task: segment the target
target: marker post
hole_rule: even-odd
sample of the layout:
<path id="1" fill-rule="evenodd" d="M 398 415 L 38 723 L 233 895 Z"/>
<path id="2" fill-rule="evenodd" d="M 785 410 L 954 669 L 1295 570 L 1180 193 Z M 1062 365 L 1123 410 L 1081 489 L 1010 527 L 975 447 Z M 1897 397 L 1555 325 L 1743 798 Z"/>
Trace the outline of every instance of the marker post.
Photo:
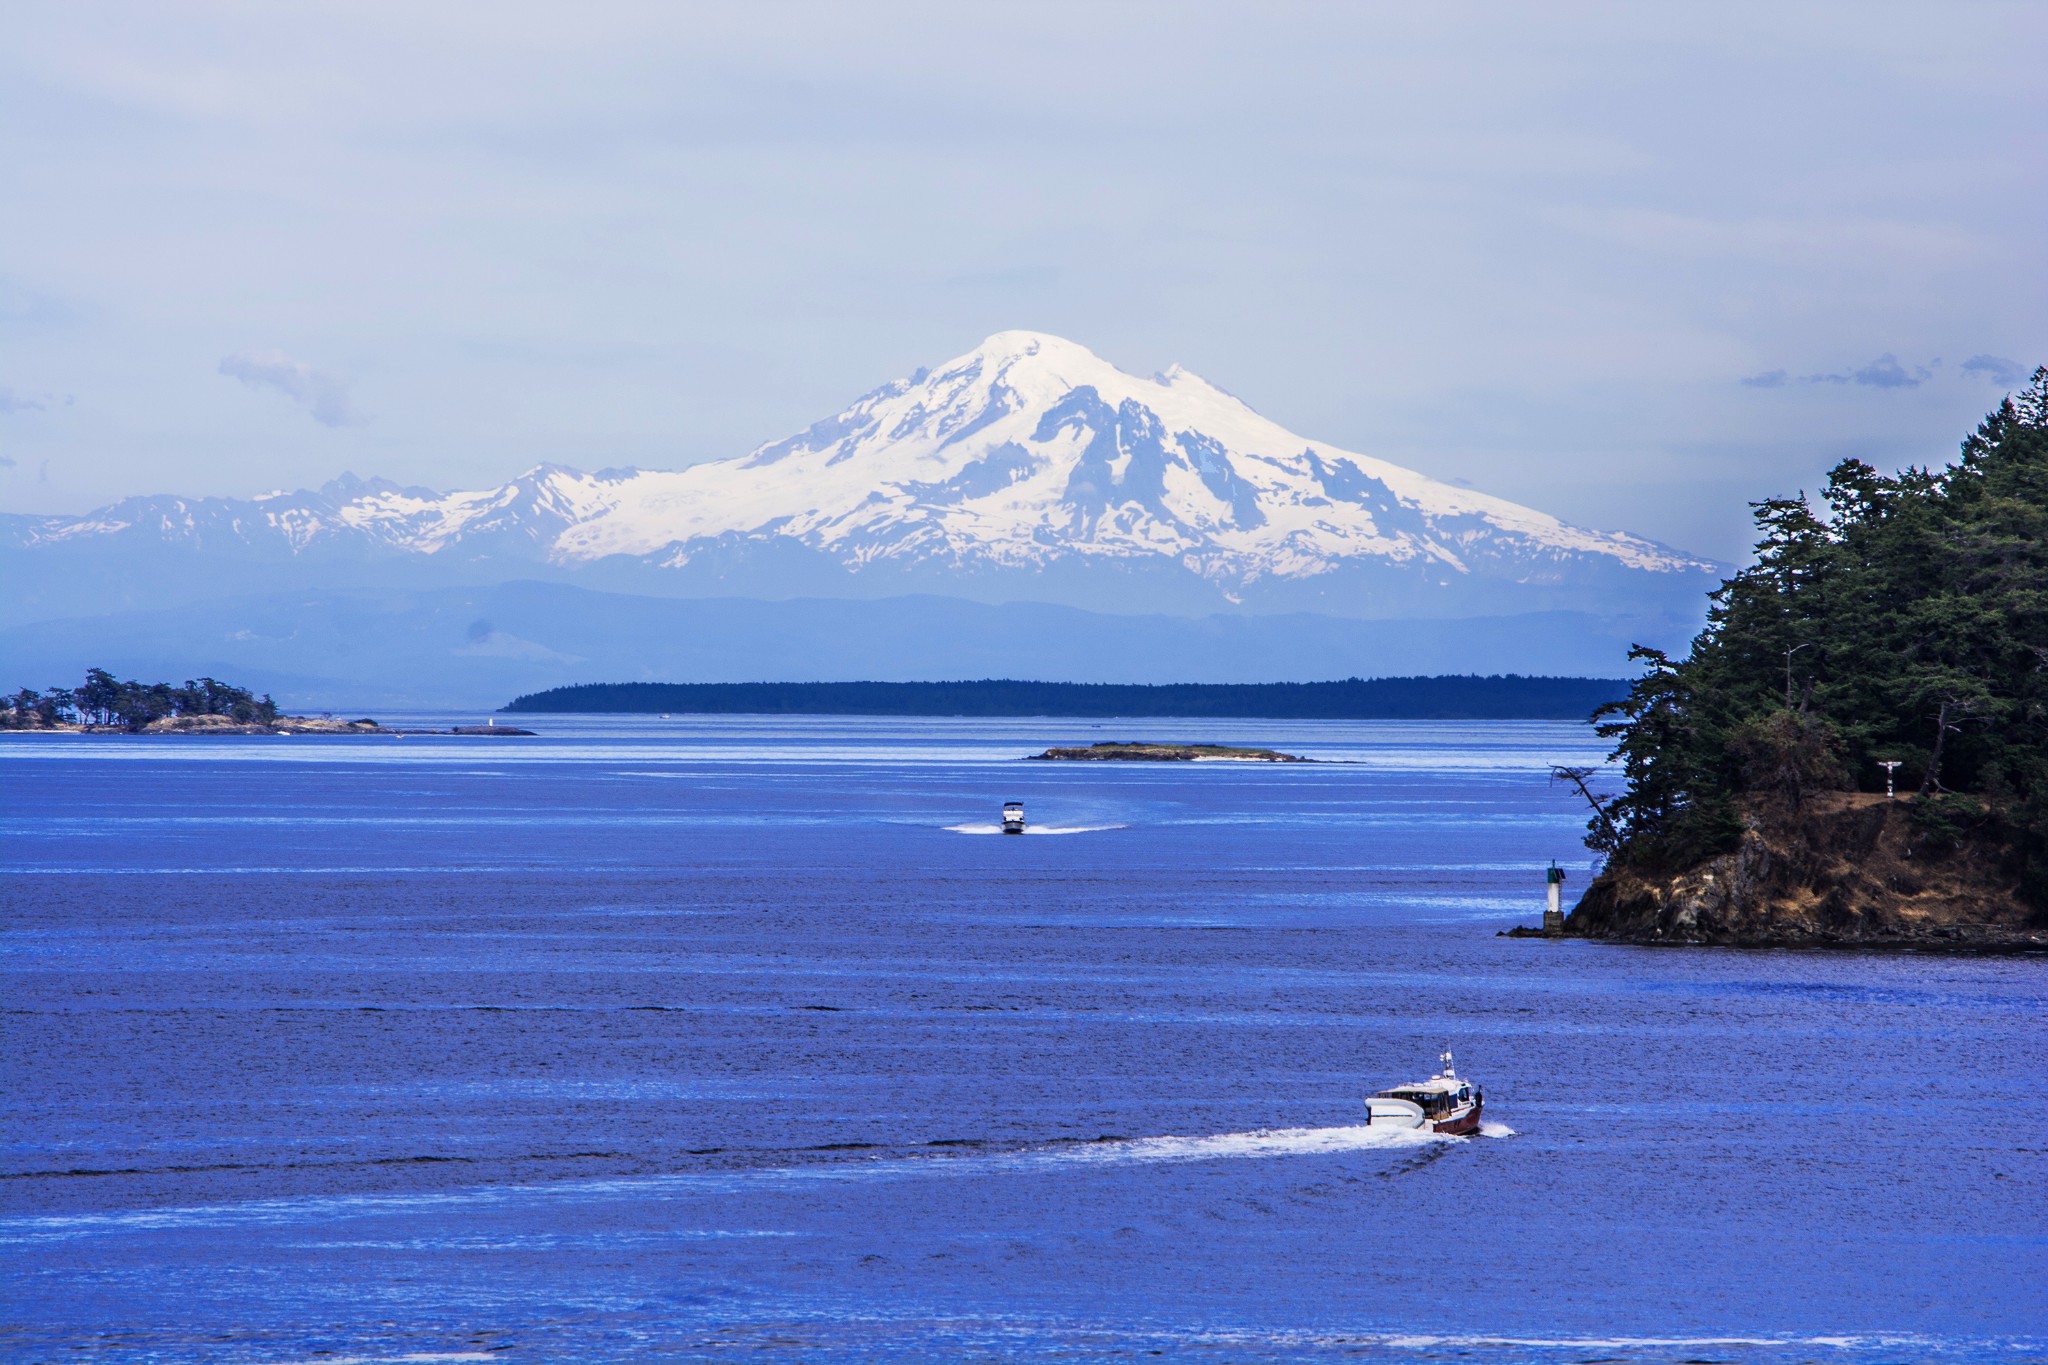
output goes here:
<path id="1" fill-rule="evenodd" d="M 1547 902 L 1543 920 L 1543 931 L 1546 936 L 1561 936 L 1564 928 L 1564 914 L 1561 907 L 1561 890 L 1565 877 L 1564 871 L 1553 862 L 1546 872 Z"/>

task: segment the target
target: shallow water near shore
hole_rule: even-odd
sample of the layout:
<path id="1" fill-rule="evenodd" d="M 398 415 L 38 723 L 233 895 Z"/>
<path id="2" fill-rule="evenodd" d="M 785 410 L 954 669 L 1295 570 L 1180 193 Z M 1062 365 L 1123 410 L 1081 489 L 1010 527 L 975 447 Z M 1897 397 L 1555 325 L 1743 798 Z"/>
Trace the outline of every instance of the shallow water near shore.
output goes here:
<path id="1" fill-rule="evenodd" d="M 2040 957 L 1650 949 L 1496 938 L 1538 918 L 1549 859 L 1584 887 L 1583 816 L 1546 768 L 1598 760 L 1590 732 L 1574 724 L 540 717 L 536 739 L 0 737 L 6 1120 L 0 1184 L 0 1357 L 11 1360 L 804 1360 L 2022 1360 L 2048 1353 L 2048 1102 L 2042 1101 L 2048 966 Z M 1363 1126 L 1365 1092 L 1428 1075 L 1445 1044 L 1487 1094 L 1485 1135 L 1453 1139 Z M 1027 764 L 1022 755 L 1109 738 L 1260 744 L 1344 764 Z M 1054 838 L 985 838 L 1007 798 Z"/>

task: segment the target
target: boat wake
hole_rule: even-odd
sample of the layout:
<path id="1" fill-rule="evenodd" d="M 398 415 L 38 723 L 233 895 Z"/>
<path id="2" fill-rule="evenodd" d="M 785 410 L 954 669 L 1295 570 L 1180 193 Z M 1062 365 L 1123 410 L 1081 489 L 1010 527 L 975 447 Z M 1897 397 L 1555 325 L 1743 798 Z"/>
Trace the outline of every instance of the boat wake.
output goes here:
<path id="1" fill-rule="evenodd" d="M 433 1365 L 437 1362 L 478 1361 L 492 1361 L 501 1358 L 489 1351 L 473 1352 L 462 1351 L 458 1352 L 416 1352 L 392 1356 L 329 1356 L 294 1362 L 286 1362 L 286 1365 Z"/>
<path id="2" fill-rule="evenodd" d="M 1514 1136 L 1516 1131 L 1507 1125 L 1492 1121 L 1482 1121 L 1479 1127 L 1479 1135 L 1491 1138 L 1504 1138 Z"/>
<path id="3" fill-rule="evenodd" d="M 1107 831 L 1128 828 L 1121 824 L 1064 827 L 1030 824 L 1022 833 L 1026 835 L 1062 835 Z M 943 827 L 949 832 L 978 835 L 1004 833 L 1000 823 L 972 823 Z"/>
<path id="4" fill-rule="evenodd" d="M 864 1160 L 779 1169 L 779 1178 L 825 1180 L 938 1177 L 993 1173 L 1044 1173 L 1110 1166 L 1314 1156 L 1373 1151 L 1392 1152 L 1445 1149 L 1466 1140 L 1428 1130 L 1377 1125 L 1340 1127 L 1271 1129 L 1199 1136 L 1115 1137 L 1063 1141 L 1009 1150 L 881 1156 Z"/>
<path id="5" fill-rule="evenodd" d="M 1456 1140 L 1427 1130 L 1376 1125 L 1338 1127 L 1273 1129 L 1193 1137 L 1174 1136 L 1101 1140 L 1081 1145 L 1014 1154 L 1010 1159 L 1035 1164 L 1089 1163 L 1094 1164 L 1169 1162 L 1318 1155 L 1376 1149 L 1409 1148 Z"/>
<path id="6" fill-rule="evenodd" d="M 538 1184 L 487 1185 L 414 1192 L 287 1197 L 226 1204 L 0 1218 L 0 1245 L 22 1245 L 94 1235 L 201 1226 L 280 1226 L 540 1200 L 630 1198 L 731 1193 L 765 1184 L 945 1178 L 990 1173 L 1049 1173 L 1107 1166 L 1328 1155 L 1371 1151 L 1416 1153 L 1425 1161 L 1465 1142 L 1464 1138 L 1382 1124 L 1337 1127 L 1270 1129 L 1200 1136 L 1116 1137 L 1062 1141 L 1006 1151 L 861 1155 L 855 1159 L 752 1168 L 609 1177 Z"/>

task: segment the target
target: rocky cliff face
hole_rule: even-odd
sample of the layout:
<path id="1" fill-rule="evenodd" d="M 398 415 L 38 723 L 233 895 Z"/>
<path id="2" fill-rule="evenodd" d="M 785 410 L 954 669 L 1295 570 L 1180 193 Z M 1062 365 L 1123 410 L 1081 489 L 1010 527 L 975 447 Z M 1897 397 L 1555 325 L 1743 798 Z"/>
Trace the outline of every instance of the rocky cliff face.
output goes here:
<path id="1" fill-rule="evenodd" d="M 1798 813 L 1756 807 L 1746 813 L 1744 834 L 1736 850 L 1674 876 L 1647 876 L 1626 868 L 1611 868 L 1596 878 L 1566 922 L 1567 935 L 1646 944 L 1714 944 L 1736 946 L 1908 946 L 2048 949 L 2048 915 L 2021 899 L 2015 852 L 1991 824 L 1948 839 L 1931 836 L 1911 819 L 1911 802 L 1840 793 L 1812 800 Z"/>

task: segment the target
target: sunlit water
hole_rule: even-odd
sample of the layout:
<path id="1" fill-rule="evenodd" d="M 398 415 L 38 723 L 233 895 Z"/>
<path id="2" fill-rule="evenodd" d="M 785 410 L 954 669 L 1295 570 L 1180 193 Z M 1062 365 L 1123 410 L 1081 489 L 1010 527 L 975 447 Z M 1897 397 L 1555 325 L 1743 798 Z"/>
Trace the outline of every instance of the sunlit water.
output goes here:
<path id="1" fill-rule="evenodd" d="M 0 1197 L 0 1353 L 13 1360 L 1097 1360 L 1876 1360 L 2038 1358 L 2045 1346 L 2043 964 L 2039 958 L 1635 949 L 1496 938 L 1537 917 L 1550 858 L 1583 886 L 1582 814 L 1545 769 L 1599 756 L 1577 725 L 541 718 L 537 740 L 3 738 L 6 1130 Z M 1447 1042 L 1487 1093 L 1486 1135 L 1463 1140 L 1363 1125 L 1365 1092 L 1427 1075 Z M 1341 764 L 1025 764 L 1023 753 L 1110 737 L 1271 744 Z M 1007 798 L 1052 838 L 986 838 Z"/>

